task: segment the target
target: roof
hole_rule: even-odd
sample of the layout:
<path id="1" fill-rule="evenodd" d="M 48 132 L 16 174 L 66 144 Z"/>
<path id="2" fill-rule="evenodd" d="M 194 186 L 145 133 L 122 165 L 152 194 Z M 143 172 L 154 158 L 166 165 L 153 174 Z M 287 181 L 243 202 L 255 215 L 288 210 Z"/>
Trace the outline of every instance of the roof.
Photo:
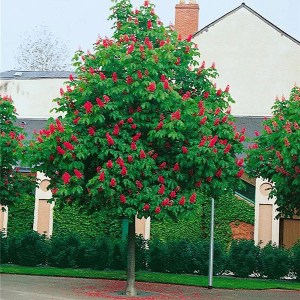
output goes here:
<path id="1" fill-rule="evenodd" d="M 297 44 L 300 45 L 300 41 L 299 41 L 282 30 L 278 27 L 272 23 L 255 11 L 248 6 L 244 3 L 241 4 L 241 5 L 222 16 L 206 26 L 201 29 L 192 36 L 194 37 L 206 31 L 208 31 L 208 29 L 221 21 L 225 18 L 233 14 L 239 10 L 241 9 L 245 9 L 260 19 L 268 25 L 270 26 L 281 34 L 285 36 Z"/>
<path id="2" fill-rule="evenodd" d="M 245 150 L 249 148 L 249 146 L 252 142 L 251 141 L 255 136 L 255 131 L 257 131 L 261 133 L 263 128 L 262 124 L 264 120 L 264 117 L 244 116 L 235 116 L 235 123 L 236 127 L 239 132 L 244 128 L 245 128 L 245 133 L 246 139 L 243 143 L 244 147 Z M 245 152 L 238 156 L 246 158 L 245 157 Z"/>
<path id="3" fill-rule="evenodd" d="M 262 123 L 264 119 L 264 117 L 242 116 L 235 116 L 235 124 L 237 128 L 238 131 L 240 131 L 244 128 L 247 129 L 245 133 L 246 137 L 252 139 L 255 135 L 255 131 L 261 132 L 263 128 Z M 27 133 L 27 137 L 29 140 L 32 136 L 34 131 L 38 131 L 45 128 L 47 123 L 47 119 L 45 118 L 18 118 L 16 124 L 17 125 L 23 127 L 25 131 Z M 245 147 L 248 147 L 249 143 L 249 141 L 244 142 Z"/>
<path id="4" fill-rule="evenodd" d="M 71 73 L 75 78 L 76 76 L 75 72 L 69 71 L 25 71 L 15 70 L 11 70 L 9 71 L 5 71 L 0 73 L 0 78 L 3 79 L 12 79 L 16 80 L 37 79 L 58 78 L 68 78 Z"/>
<path id="5" fill-rule="evenodd" d="M 46 127 L 47 121 L 47 119 L 29 118 L 18 118 L 15 124 L 18 126 L 23 127 L 26 134 L 27 134 L 26 139 L 30 140 L 31 139 L 33 138 L 33 134 L 35 131 L 37 132 Z"/>

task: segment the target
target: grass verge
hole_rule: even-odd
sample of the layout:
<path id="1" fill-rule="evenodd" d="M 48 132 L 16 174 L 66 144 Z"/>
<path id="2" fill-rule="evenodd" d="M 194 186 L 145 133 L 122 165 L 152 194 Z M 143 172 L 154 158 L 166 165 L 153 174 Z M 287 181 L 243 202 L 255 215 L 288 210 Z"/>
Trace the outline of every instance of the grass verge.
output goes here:
<path id="1" fill-rule="evenodd" d="M 126 275 L 124 271 L 115 271 L 111 270 L 107 271 L 101 271 L 89 269 L 65 269 L 50 267 L 29 267 L 13 265 L 0 265 L 0 273 L 5 274 L 20 274 L 27 275 L 50 276 L 70 277 L 87 278 L 112 279 L 119 280 L 126 280 Z M 238 289 L 260 290 L 267 289 L 275 289 L 300 290 L 300 282 L 293 280 L 272 280 L 252 278 L 235 278 L 227 276 L 214 276 L 213 285 L 215 288 Z M 136 281 L 176 284 L 194 286 L 207 287 L 208 283 L 208 277 L 204 276 L 185 274 L 156 273 L 152 272 L 138 271 L 136 274 Z"/>

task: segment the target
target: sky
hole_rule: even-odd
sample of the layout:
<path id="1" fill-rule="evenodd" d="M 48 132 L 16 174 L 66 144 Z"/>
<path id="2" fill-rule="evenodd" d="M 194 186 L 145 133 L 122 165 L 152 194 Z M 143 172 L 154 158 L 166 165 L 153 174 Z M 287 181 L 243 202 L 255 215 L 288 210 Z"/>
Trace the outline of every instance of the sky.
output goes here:
<path id="1" fill-rule="evenodd" d="M 92 48 L 93 44 L 99 36 L 103 37 L 112 35 L 112 21 L 106 20 L 110 14 L 110 7 L 114 4 L 109 0 L 0 0 L 1 22 L 1 40 L 0 71 L 16 69 L 17 65 L 15 60 L 16 50 L 22 41 L 26 33 L 30 33 L 37 25 L 45 26 L 55 35 L 57 39 L 62 41 L 68 46 L 70 61 L 74 53 L 79 47 L 85 51 Z M 239 6 L 243 2 L 258 13 L 291 36 L 300 41 L 300 0 L 197 0 L 200 8 L 199 30 L 218 18 Z M 175 5 L 179 3 L 179 0 L 152 0 L 156 7 L 156 12 L 166 26 L 174 23 L 175 9 Z M 142 5 L 143 0 L 131 0 L 134 8 Z"/>

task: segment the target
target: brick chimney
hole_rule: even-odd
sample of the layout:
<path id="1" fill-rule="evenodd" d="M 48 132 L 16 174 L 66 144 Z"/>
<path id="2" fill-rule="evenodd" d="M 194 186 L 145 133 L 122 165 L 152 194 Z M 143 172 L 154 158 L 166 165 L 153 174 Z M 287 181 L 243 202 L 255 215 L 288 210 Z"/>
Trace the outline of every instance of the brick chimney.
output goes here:
<path id="1" fill-rule="evenodd" d="M 185 4 L 186 0 L 180 0 L 179 4 L 176 5 L 175 10 L 175 30 L 181 35 L 182 39 L 183 39 L 187 38 L 190 34 L 194 34 L 198 31 L 199 17 L 199 6 L 196 2 L 196 0 L 187 0 L 190 2 Z"/>

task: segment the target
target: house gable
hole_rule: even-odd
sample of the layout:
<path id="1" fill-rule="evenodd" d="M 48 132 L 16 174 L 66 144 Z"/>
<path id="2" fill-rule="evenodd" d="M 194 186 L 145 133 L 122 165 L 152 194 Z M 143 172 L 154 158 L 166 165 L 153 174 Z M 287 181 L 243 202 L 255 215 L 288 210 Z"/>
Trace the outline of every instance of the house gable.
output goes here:
<path id="1" fill-rule="evenodd" d="M 199 47 L 201 55 L 201 61 L 205 60 L 208 66 L 213 62 L 216 62 L 216 67 L 220 76 L 216 81 L 217 85 L 221 88 L 225 88 L 228 83 L 231 87 L 230 92 L 236 103 L 232 105 L 232 113 L 235 115 L 250 116 L 266 116 L 271 115 L 271 108 L 277 95 L 280 97 L 284 94 L 287 98 L 291 89 L 300 78 L 300 42 L 290 36 L 271 23 L 243 3 L 242 5 L 202 29 L 194 35 L 194 41 Z"/>
<path id="2" fill-rule="evenodd" d="M 295 42 L 296 44 L 300 45 L 300 41 L 299 41 L 282 30 L 271 22 L 269 21 L 261 15 L 252 9 L 244 3 L 243 2 L 240 6 L 227 13 L 206 26 L 194 34 L 193 37 L 195 37 L 203 32 L 208 31 L 208 29 L 232 14 L 233 14 L 237 11 L 243 8 L 246 9 L 254 15 L 259 18 L 268 25 L 272 27 L 272 28 L 276 30 L 281 34 L 285 36 Z"/>

